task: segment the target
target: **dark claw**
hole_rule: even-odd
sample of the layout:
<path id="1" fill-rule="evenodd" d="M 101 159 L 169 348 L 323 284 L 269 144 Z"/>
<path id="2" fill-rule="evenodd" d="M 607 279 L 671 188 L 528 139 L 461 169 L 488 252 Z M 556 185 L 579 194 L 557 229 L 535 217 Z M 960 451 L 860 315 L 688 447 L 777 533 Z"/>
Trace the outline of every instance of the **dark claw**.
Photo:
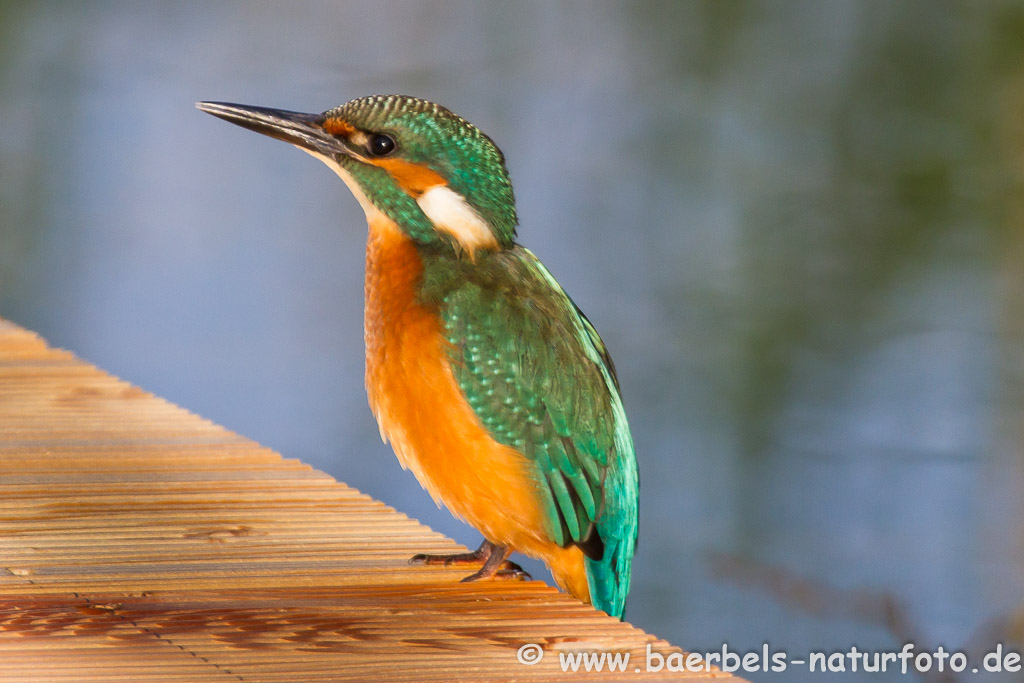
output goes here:
<path id="1" fill-rule="evenodd" d="M 529 573 L 517 567 L 513 569 L 501 569 L 496 572 L 496 578 L 507 580 L 531 581 L 532 577 Z"/>
<path id="2" fill-rule="evenodd" d="M 518 564 L 510 560 L 506 560 L 503 566 L 499 571 L 517 572 L 528 577 L 529 580 L 530 575 Z"/>

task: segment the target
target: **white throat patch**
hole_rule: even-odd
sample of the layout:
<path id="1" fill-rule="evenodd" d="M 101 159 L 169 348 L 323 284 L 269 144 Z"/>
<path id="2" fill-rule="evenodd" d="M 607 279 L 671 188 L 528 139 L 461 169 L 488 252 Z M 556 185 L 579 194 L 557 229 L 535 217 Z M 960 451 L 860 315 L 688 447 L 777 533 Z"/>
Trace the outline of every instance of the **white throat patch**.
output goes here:
<path id="1" fill-rule="evenodd" d="M 436 229 L 454 237 L 461 247 L 472 256 L 478 248 L 497 248 L 497 241 L 493 233 L 486 223 L 472 207 L 466 202 L 465 198 L 445 185 L 437 185 L 430 188 L 416 200 L 421 209 L 434 225 Z"/>
<path id="2" fill-rule="evenodd" d="M 350 174 L 333 159 L 323 154 L 305 148 L 299 145 L 294 146 L 299 149 L 322 161 L 342 179 L 364 211 L 368 222 L 377 222 L 383 220 L 391 223 L 378 208 L 372 204 L 362 191 L 361 187 Z"/>
<path id="3" fill-rule="evenodd" d="M 486 223 L 461 195 L 444 185 L 436 185 L 426 190 L 416 201 L 420 208 L 437 230 L 453 236 L 458 244 L 472 259 L 479 248 L 497 248 L 498 244 L 493 233 Z M 358 183 L 351 175 L 332 158 L 314 151 L 295 145 L 299 149 L 322 161 L 344 181 L 363 209 L 369 222 L 384 221 L 391 222 L 365 195 Z"/>

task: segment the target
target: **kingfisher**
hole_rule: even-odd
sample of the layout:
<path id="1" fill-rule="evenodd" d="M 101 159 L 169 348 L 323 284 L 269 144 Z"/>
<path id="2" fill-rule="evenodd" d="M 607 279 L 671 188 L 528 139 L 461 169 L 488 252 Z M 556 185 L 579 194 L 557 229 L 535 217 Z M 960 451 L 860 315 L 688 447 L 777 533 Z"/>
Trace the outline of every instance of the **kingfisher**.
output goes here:
<path id="1" fill-rule="evenodd" d="M 290 143 L 327 164 L 348 187 L 364 211 L 368 227 L 365 274 L 366 391 L 383 439 L 390 442 L 403 468 L 410 470 L 435 501 L 480 531 L 484 539 L 476 551 L 451 555 L 415 555 L 410 562 L 477 567 L 464 581 L 524 575 L 508 558 L 513 550 L 544 561 L 561 589 L 621 620 L 628 591 L 638 528 L 638 468 L 614 365 L 598 332 L 537 257 L 516 241 L 517 216 L 513 190 L 503 153 L 488 136 L 464 119 L 434 102 L 403 95 L 377 95 L 358 98 L 319 114 L 217 102 L 197 102 L 198 109 L 251 130 Z"/>

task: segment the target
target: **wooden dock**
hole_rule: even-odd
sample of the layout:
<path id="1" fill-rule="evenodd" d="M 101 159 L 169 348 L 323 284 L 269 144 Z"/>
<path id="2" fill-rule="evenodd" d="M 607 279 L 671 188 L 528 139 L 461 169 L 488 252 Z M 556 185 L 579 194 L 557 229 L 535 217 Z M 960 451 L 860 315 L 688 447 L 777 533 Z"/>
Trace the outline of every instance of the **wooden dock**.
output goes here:
<path id="1" fill-rule="evenodd" d="M 578 672 L 586 680 L 645 680 L 698 675 L 646 670 L 647 649 L 665 656 L 680 650 L 625 623 L 618 622 L 539 582 L 457 582 L 467 571 L 409 565 L 406 560 L 417 552 L 459 552 L 461 546 L 377 501 L 296 460 L 289 459 L 120 380 L 47 344 L 34 334 L 0 318 L 0 680 L 247 681 L 373 680 L 392 681 L 548 680 L 563 677 L 559 654 L 583 651 L 632 653 L 625 672 Z M 541 661 L 525 665 L 516 657 L 535 658 L 540 645 Z"/>

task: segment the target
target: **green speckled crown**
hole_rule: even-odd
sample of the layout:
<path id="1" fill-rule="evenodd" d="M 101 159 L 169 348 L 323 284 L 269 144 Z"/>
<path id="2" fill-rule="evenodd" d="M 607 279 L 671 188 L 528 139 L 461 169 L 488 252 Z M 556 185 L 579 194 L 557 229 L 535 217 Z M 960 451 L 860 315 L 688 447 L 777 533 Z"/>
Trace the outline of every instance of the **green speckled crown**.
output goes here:
<path id="1" fill-rule="evenodd" d="M 474 125 L 444 107 L 432 102 L 406 95 L 373 95 L 352 100 L 323 114 L 328 118 L 339 118 L 366 132 L 388 133 L 398 141 L 398 157 L 429 167 L 446 179 L 450 188 L 464 197 L 491 227 L 500 245 L 507 248 L 513 243 L 517 221 L 514 194 L 503 154 L 494 142 Z M 368 188 L 373 201 L 373 183 Z"/>

